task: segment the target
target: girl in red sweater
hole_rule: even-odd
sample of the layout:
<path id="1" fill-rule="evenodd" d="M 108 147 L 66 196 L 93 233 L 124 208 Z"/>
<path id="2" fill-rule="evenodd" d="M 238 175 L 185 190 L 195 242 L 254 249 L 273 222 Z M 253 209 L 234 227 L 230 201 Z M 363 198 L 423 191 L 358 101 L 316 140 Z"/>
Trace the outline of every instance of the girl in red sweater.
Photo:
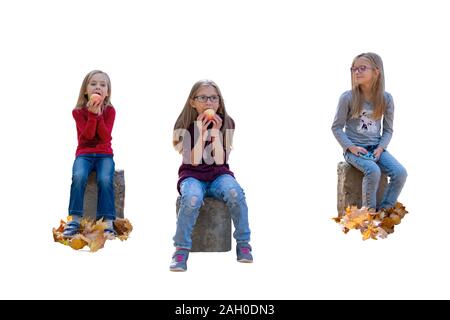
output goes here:
<path id="1" fill-rule="evenodd" d="M 82 83 L 77 103 L 72 113 L 76 123 L 78 142 L 75 159 L 72 171 L 72 180 L 69 207 L 69 214 L 72 219 L 66 225 L 62 235 L 66 237 L 72 237 L 79 232 L 80 222 L 83 215 L 83 207 L 84 195 L 88 177 L 92 171 L 96 171 L 98 191 L 97 219 L 102 218 L 107 224 L 106 233 L 114 236 L 113 222 L 116 216 L 114 201 L 114 187 L 113 182 L 115 167 L 111 145 L 111 135 L 115 118 L 115 110 L 111 104 L 111 84 L 109 76 L 102 71 L 94 70 L 86 75 Z"/>

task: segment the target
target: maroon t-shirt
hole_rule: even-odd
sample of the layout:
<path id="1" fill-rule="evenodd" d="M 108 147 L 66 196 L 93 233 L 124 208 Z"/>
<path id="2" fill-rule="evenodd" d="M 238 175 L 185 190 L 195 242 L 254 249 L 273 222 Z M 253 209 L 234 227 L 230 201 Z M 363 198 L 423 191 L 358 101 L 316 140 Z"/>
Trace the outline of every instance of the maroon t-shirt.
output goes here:
<path id="1" fill-rule="evenodd" d="M 200 159 L 202 160 L 200 164 L 196 165 L 189 164 L 190 162 L 190 158 L 191 157 L 187 156 L 184 162 L 180 167 L 178 172 L 179 178 L 177 188 L 180 193 L 180 185 L 183 180 L 189 177 L 192 177 L 201 181 L 210 182 L 214 180 L 219 176 L 224 174 L 228 174 L 234 177 L 233 171 L 230 171 L 226 156 L 223 164 L 218 164 L 214 163 L 210 164 L 205 163 L 205 159 Z M 195 138 L 199 137 L 199 132 L 198 127 L 194 126 L 194 122 L 189 128 L 188 132 L 190 136 L 191 150 L 196 143 Z M 225 138 L 223 137 L 222 141 L 222 145 L 226 154 Z M 204 148 L 206 149 L 211 143 L 211 141 L 206 141 Z M 183 141 L 189 140 L 189 136 L 184 136 Z"/>

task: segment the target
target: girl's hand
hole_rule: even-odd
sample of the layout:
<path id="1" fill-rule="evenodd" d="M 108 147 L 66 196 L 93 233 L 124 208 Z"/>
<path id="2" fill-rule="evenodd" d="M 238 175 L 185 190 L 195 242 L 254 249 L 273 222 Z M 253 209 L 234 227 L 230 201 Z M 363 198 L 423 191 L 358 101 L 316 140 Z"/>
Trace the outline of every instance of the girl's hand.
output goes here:
<path id="1" fill-rule="evenodd" d="M 101 105 L 100 107 L 90 106 L 92 107 L 88 107 L 88 111 L 97 115 L 100 115 L 101 113 Z"/>
<path id="2" fill-rule="evenodd" d="M 197 118 L 197 122 L 198 120 L 201 124 L 201 129 L 202 137 L 203 137 L 210 123 L 212 123 L 212 121 L 207 119 L 206 115 L 203 113 L 201 113 Z"/>
<path id="3" fill-rule="evenodd" d="M 384 150 L 382 147 L 377 147 L 373 153 L 373 154 L 376 158 L 377 160 L 380 159 L 381 154 L 385 151 Z"/>
<path id="4" fill-rule="evenodd" d="M 351 153 L 357 156 L 359 156 L 359 153 L 365 154 L 369 153 L 368 152 L 365 148 L 357 146 L 350 146 L 348 149 Z"/>
<path id="5" fill-rule="evenodd" d="M 210 121 L 214 124 L 213 125 L 212 129 L 216 129 L 220 130 L 220 129 L 222 126 L 222 122 L 223 122 L 221 118 L 216 114 L 215 114 L 213 119 Z"/>
<path id="6" fill-rule="evenodd" d="M 89 111 L 95 114 L 100 115 L 102 112 L 103 99 L 90 99 L 87 104 L 88 110 Z"/>
<path id="7" fill-rule="evenodd" d="M 92 106 L 89 106 L 88 104 L 88 111 L 92 113 L 97 114 L 97 108 L 96 108 Z"/>
<path id="8" fill-rule="evenodd" d="M 100 105 L 89 105 L 89 102 L 88 105 L 88 111 L 95 114 L 100 115 L 102 112 L 102 106 Z"/>

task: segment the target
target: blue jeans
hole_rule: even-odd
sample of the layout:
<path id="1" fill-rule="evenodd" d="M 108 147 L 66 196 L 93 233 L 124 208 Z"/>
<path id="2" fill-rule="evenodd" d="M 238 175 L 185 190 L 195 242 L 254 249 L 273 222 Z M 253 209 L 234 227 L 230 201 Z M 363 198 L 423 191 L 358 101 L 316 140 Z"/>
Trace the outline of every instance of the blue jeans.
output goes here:
<path id="1" fill-rule="evenodd" d="M 97 184 L 98 188 L 97 219 L 101 218 L 114 220 L 116 216 L 114 196 L 114 180 L 115 164 L 112 155 L 98 154 L 84 154 L 77 157 L 74 162 L 72 172 L 72 180 L 69 205 L 69 215 L 74 215 L 83 216 L 84 196 L 87 182 L 89 175 L 92 171 L 96 171 Z"/>
<path id="2" fill-rule="evenodd" d="M 407 178 L 407 172 L 403 166 L 387 151 L 385 150 L 376 162 L 371 160 L 364 159 L 353 154 L 349 150 L 345 153 L 344 157 L 346 161 L 364 174 L 362 185 L 362 206 L 378 209 L 394 207 Z M 381 203 L 377 207 L 377 192 L 382 172 L 389 177 L 389 183 L 383 195 Z M 377 146 L 362 146 L 369 151 L 374 151 Z"/>
<path id="3" fill-rule="evenodd" d="M 237 242 L 250 242 L 250 232 L 248 220 L 248 210 L 243 189 L 239 185 L 235 178 L 227 174 L 218 176 L 214 181 L 209 182 L 201 181 L 192 177 L 187 178 L 181 182 L 180 186 L 181 198 L 178 214 L 176 234 L 173 238 L 175 247 L 190 249 L 192 248 L 192 241 L 191 236 L 193 228 L 196 222 L 205 196 L 212 197 L 225 202 L 230 211 L 232 220 L 235 228 L 233 235 Z"/>

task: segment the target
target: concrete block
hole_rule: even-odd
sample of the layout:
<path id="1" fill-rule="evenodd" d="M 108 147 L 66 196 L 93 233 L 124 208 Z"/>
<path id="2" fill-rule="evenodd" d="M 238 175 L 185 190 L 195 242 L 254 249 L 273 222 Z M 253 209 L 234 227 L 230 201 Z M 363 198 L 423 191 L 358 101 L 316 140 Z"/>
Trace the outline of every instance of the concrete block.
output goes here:
<path id="1" fill-rule="evenodd" d="M 209 197 L 204 197 L 204 203 L 200 210 L 199 216 L 193 230 L 192 237 L 192 252 L 226 252 L 231 250 L 231 216 L 225 202 Z M 178 197 L 176 203 L 176 209 L 178 215 L 181 197 Z"/>
<path id="2" fill-rule="evenodd" d="M 96 219 L 97 201 L 97 193 L 96 172 L 92 172 L 89 177 L 86 188 L 84 199 L 84 217 L 88 217 L 92 219 Z M 115 201 L 116 217 L 119 218 L 124 218 L 125 187 L 124 170 L 116 170 L 114 176 Z"/>
<path id="3" fill-rule="evenodd" d="M 362 185 L 363 173 L 346 162 L 339 162 L 337 168 L 338 179 L 337 190 L 337 206 L 338 214 L 341 215 L 346 207 L 353 205 L 362 206 Z M 377 201 L 379 204 L 382 199 L 384 191 L 388 184 L 388 179 L 386 175 L 382 174 L 380 180 L 379 188 L 377 192 Z"/>

